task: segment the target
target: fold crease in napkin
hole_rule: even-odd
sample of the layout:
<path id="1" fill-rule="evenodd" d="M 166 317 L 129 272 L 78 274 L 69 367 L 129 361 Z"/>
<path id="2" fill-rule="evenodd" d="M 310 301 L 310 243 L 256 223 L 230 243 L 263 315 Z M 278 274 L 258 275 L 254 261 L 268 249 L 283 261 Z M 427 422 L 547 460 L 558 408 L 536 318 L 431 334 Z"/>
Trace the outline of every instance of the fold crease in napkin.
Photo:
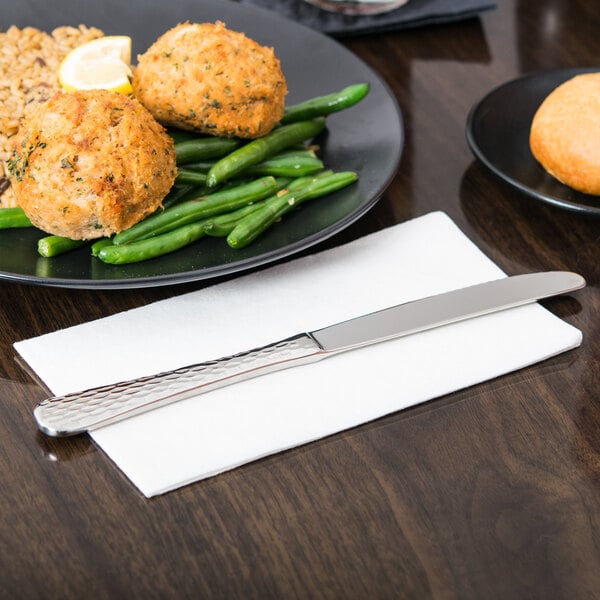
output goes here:
<path id="1" fill-rule="evenodd" d="M 524 367 L 580 345 L 582 333 L 535 303 L 342 354 L 316 363 L 281 371 L 204 394 L 92 432 L 93 439 L 148 498 L 257 459 L 365 423 L 391 413 Z M 345 245 L 294 260 L 202 289 L 84 324 L 16 343 L 16 351 L 56 395 L 155 373 L 256 348 L 300 332 L 309 331 L 388 306 L 506 276 L 459 229 L 445 213 L 436 212 L 369 235 Z"/>
<path id="2" fill-rule="evenodd" d="M 254 5 L 271 10 L 314 29 L 333 36 L 346 36 L 396 30 L 458 21 L 473 17 L 484 11 L 495 8 L 496 3 L 489 0 L 409 0 L 407 4 L 392 11 L 377 15 L 354 16 L 335 13 L 318 8 L 301 0 L 238 0 L 242 4 Z"/>

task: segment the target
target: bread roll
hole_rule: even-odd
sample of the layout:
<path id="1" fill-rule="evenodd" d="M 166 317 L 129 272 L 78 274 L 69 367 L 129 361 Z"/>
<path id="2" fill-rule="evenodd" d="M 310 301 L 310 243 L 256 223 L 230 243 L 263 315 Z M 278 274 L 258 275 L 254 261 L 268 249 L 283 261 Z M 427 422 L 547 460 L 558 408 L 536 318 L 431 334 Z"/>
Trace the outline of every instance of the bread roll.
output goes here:
<path id="1" fill-rule="evenodd" d="M 564 184 L 580 192 L 600 196 L 600 73 L 591 73 L 576 76 L 559 86 L 547 96 L 535 114 L 530 131 L 530 147 L 534 156 L 548 173 Z"/>

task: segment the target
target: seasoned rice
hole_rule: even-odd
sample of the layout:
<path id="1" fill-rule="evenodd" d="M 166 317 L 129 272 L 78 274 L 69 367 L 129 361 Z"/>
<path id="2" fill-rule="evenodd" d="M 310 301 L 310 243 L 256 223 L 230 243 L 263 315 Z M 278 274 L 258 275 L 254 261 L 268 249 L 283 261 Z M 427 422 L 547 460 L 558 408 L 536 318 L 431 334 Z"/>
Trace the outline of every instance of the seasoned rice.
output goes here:
<path id="1" fill-rule="evenodd" d="M 57 28 L 50 34 L 31 27 L 20 29 L 14 26 L 0 34 L 0 161 L 2 168 L 0 175 L 0 207 L 15 206 L 15 199 L 7 179 L 8 175 L 6 163 L 10 155 L 11 138 L 17 132 L 20 120 L 40 103 L 47 101 L 60 87 L 58 82 L 57 73 L 60 63 L 69 51 L 83 43 L 102 36 L 103 32 L 98 29 L 81 25 L 77 28 L 66 26 Z"/>

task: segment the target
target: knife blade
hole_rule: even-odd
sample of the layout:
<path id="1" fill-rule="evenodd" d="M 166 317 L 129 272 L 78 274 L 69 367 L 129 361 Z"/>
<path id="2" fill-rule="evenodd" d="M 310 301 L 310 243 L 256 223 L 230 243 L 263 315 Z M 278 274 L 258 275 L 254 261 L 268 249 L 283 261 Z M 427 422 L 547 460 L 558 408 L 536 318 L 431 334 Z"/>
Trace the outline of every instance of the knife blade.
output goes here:
<path id="1" fill-rule="evenodd" d="M 93 430 L 168 404 L 198 395 L 214 389 L 279 370 L 313 362 L 347 351 L 530 303 L 549 297 L 571 292 L 586 286 L 584 278 L 573 272 L 553 271 L 512 276 L 408 302 L 306 333 L 302 333 L 266 346 L 215 360 L 196 364 L 170 371 L 104 386 L 45 399 L 34 408 L 34 417 L 41 431 L 52 437 L 70 436 Z"/>

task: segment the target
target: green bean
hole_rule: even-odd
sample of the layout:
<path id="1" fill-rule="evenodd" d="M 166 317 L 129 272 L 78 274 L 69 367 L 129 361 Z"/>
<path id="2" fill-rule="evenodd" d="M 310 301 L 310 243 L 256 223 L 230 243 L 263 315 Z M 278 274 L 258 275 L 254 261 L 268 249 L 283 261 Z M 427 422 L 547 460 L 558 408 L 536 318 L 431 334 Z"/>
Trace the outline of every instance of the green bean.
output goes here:
<path id="1" fill-rule="evenodd" d="M 290 153 L 288 154 L 275 156 L 249 168 L 244 171 L 244 174 L 253 175 L 270 175 L 284 177 L 297 177 L 309 175 L 317 172 L 323 169 L 324 165 L 322 161 L 314 155 L 312 156 L 296 153 Z"/>
<path id="2" fill-rule="evenodd" d="M 117 234 L 113 239 L 114 245 L 120 245 L 161 234 L 191 222 L 233 210 L 265 198 L 274 193 L 286 184 L 289 180 L 279 180 L 270 176 L 258 179 L 246 184 L 220 190 L 216 192 L 179 203 L 161 212 L 156 212 L 137 224 Z"/>
<path id="3" fill-rule="evenodd" d="M 192 190 L 195 190 L 194 194 L 198 192 L 198 187 L 190 185 L 174 185 L 171 189 L 167 195 L 162 202 L 162 206 L 157 210 L 163 210 L 182 200 L 187 199 L 188 195 L 192 193 Z"/>
<path id="4" fill-rule="evenodd" d="M 245 170 L 243 174 L 254 173 L 259 170 L 268 168 L 270 165 L 289 164 L 291 169 L 295 164 L 301 164 L 305 161 L 319 161 L 319 160 L 314 150 L 303 146 L 304 147 L 292 150 L 286 150 L 276 154 Z M 185 165 L 185 170 L 195 171 L 201 173 L 207 173 L 216 161 L 199 161 Z M 272 173 L 263 173 L 267 175 Z"/>
<path id="5" fill-rule="evenodd" d="M 349 185 L 358 179 L 357 174 L 353 172 L 338 172 L 315 177 L 303 187 L 298 190 L 293 190 L 282 195 L 269 198 L 260 209 L 243 218 L 235 227 L 227 237 L 227 243 L 233 248 L 239 249 L 245 247 L 255 239 L 286 213 L 303 202 L 326 195 Z"/>
<path id="6" fill-rule="evenodd" d="M 198 173 L 202 173 L 206 174 L 215 163 L 216 161 L 207 160 L 205 161 L 198 161 L 191 163 L 186 163 L 184 169 L 188 171 L 193 171 Z"/>
<path id="7" fill-rule="evenodd" d="M 337 92 L 313 98 L 308 100 L 285 108 L 284 115 L 280 122 L 282 125 L 326 115 L 345 109 L 349 108 L 359 102 L 368 94 L 370 87 L 368 83 L 359 83 L 347 87 Z"/>
<path id="8" fill-rule="evenodd" d="M 176 161 L 178 165 L 182 165 L 191 162 L 213 158 L 219 158 L 224 156 L 231 152 L 240 146 L 242 142 L 236 138 L 201 137 L 201 138 L 191 139 L 175 143 Z"/>
<path id="9" fill-rule="evenodd" d="M 258 202 L 241 208 L 234 211 L 212 217 L 206 220 L 205 225 L 206 234 L 215 237 L 225 237 L 237 224 L 241 219 L 257 210 L 265 204 L 263 200 Z M 299 189 L 314 179 L 311 177 L 300 177 L 290 181 L 287 185 L 278 191 L 277 194 L 288 193 L 286 192 Z M 331 171 L 327 171 L 326 173 L 331 173 Z"/>
<path id="10" fill-rule="evenodd" d="M 242 218 L 261 208 L 265 201 L 261 201 L 254 204 L 248 205 L 234 211 L 213 217 L 210 218 L 205 221 L 205 233 L 210 236 L 215 237 L 224 237 L 228 235 Z"/>
<path id="11" fill-rule="evenodd" d="M 198 133 L 190 131 L 187 131 L 175 128 L 167 128 L 167 133 L 171 136 L 175 143 L 175 144 L 193 139 L 198 139 Z"/>
<path id="12" fill-rule="evenodd" d="M 207 219 L 205 227 L 207 235 L 215 237 L 226 237 L 242 219 L 248 215 L 256 211 L 264 205 L 266 201 L 261 201 L 254 204 L 240 208 L 238 210 L 213 217 Z M 290 183 L 280 190 L 277 194 L 281 194 L 300 189 L 314 179 L 314 177 L 300 177 L 290 181 Z M 322 176 L 333 173 L 332 171 L 325 171 L 318 176 Z"/>
<path id="13" fill-rule="evenodd" d="M 272 175 L 277 177 L 298 177 L 313 174 L 323 169 L 324 165 L 322 161 L 313 154 L 312 150 L 305 153 L 296 152 L 292 153 L 282 153 L 245 169 L 242 174 L 246 176 Z M 198 181 L 201 181 L 201 175 L 205 173 L 211 168 L 214 163 L 192 163 L 186 166 L 185 173 L 182 177 L 182 180 L 187 180 L 191 182 L 194 177 L 190 175 L 193 171 L 198 177 Z M 178 179 L 178 181 L 183 171 L 180 169 Z"/>
<path id="14" fill-rule="evenodd" d="M 173 252 L 196 241 L 205 235 L 204 221 L 197 222 L 188 224 L 163 234 L 153 237 L 136 241 L 123 245 L 108 245 L 100 249 L 98 253 L 98 258 L 108 264 L 126 264 L 144 261 Z"/>
<path id="15" fill-rule="evenodd" d="M 107 246 L 112 245 L 112 238 L 101 238 L 94 242 L 91 247 L 91 252 L 92 256 L 98 256 L 100 250 Z"/>
<path id="16" fill-rule="evenodd" d="M 0 229 L 23 227 L 31 227 L 32 223 L 24 212 L 20 207 L 12 207 L 8 208 L 0 208 Z"/>
<path id="17" fill-rule="evenodd" d="M 206 183 L 207 177 L 205 173 L 200 172 L 193 170 L 179 168 L 176 178 L 175 183 L 179 185 L 183 184 L 186 185 L 193 185 L 204 186 Z"/>
<path id="18" fill-rule="evenodd" d="M 322 131 L 325 126 L 325 118 L 318 118 L 312 120 L 302 121 L 276 128 L 265 136 L 255 139 L 227 155 L 215 163 L 208 173 L 207 180 L 208 187 L 212 187 L 242 172 L 249 167 L 258 163 L 292 145 L 313 137 Z"/>
<path id="19" fill-rule="evenodd" d="M 38 253 L 44 257 L 53 257 L 70 251 L 78 248 L 88 243 L 88 240 L 75 240 L 65 237 L 50 235 L 42 238 L 38 240 Z"/>

